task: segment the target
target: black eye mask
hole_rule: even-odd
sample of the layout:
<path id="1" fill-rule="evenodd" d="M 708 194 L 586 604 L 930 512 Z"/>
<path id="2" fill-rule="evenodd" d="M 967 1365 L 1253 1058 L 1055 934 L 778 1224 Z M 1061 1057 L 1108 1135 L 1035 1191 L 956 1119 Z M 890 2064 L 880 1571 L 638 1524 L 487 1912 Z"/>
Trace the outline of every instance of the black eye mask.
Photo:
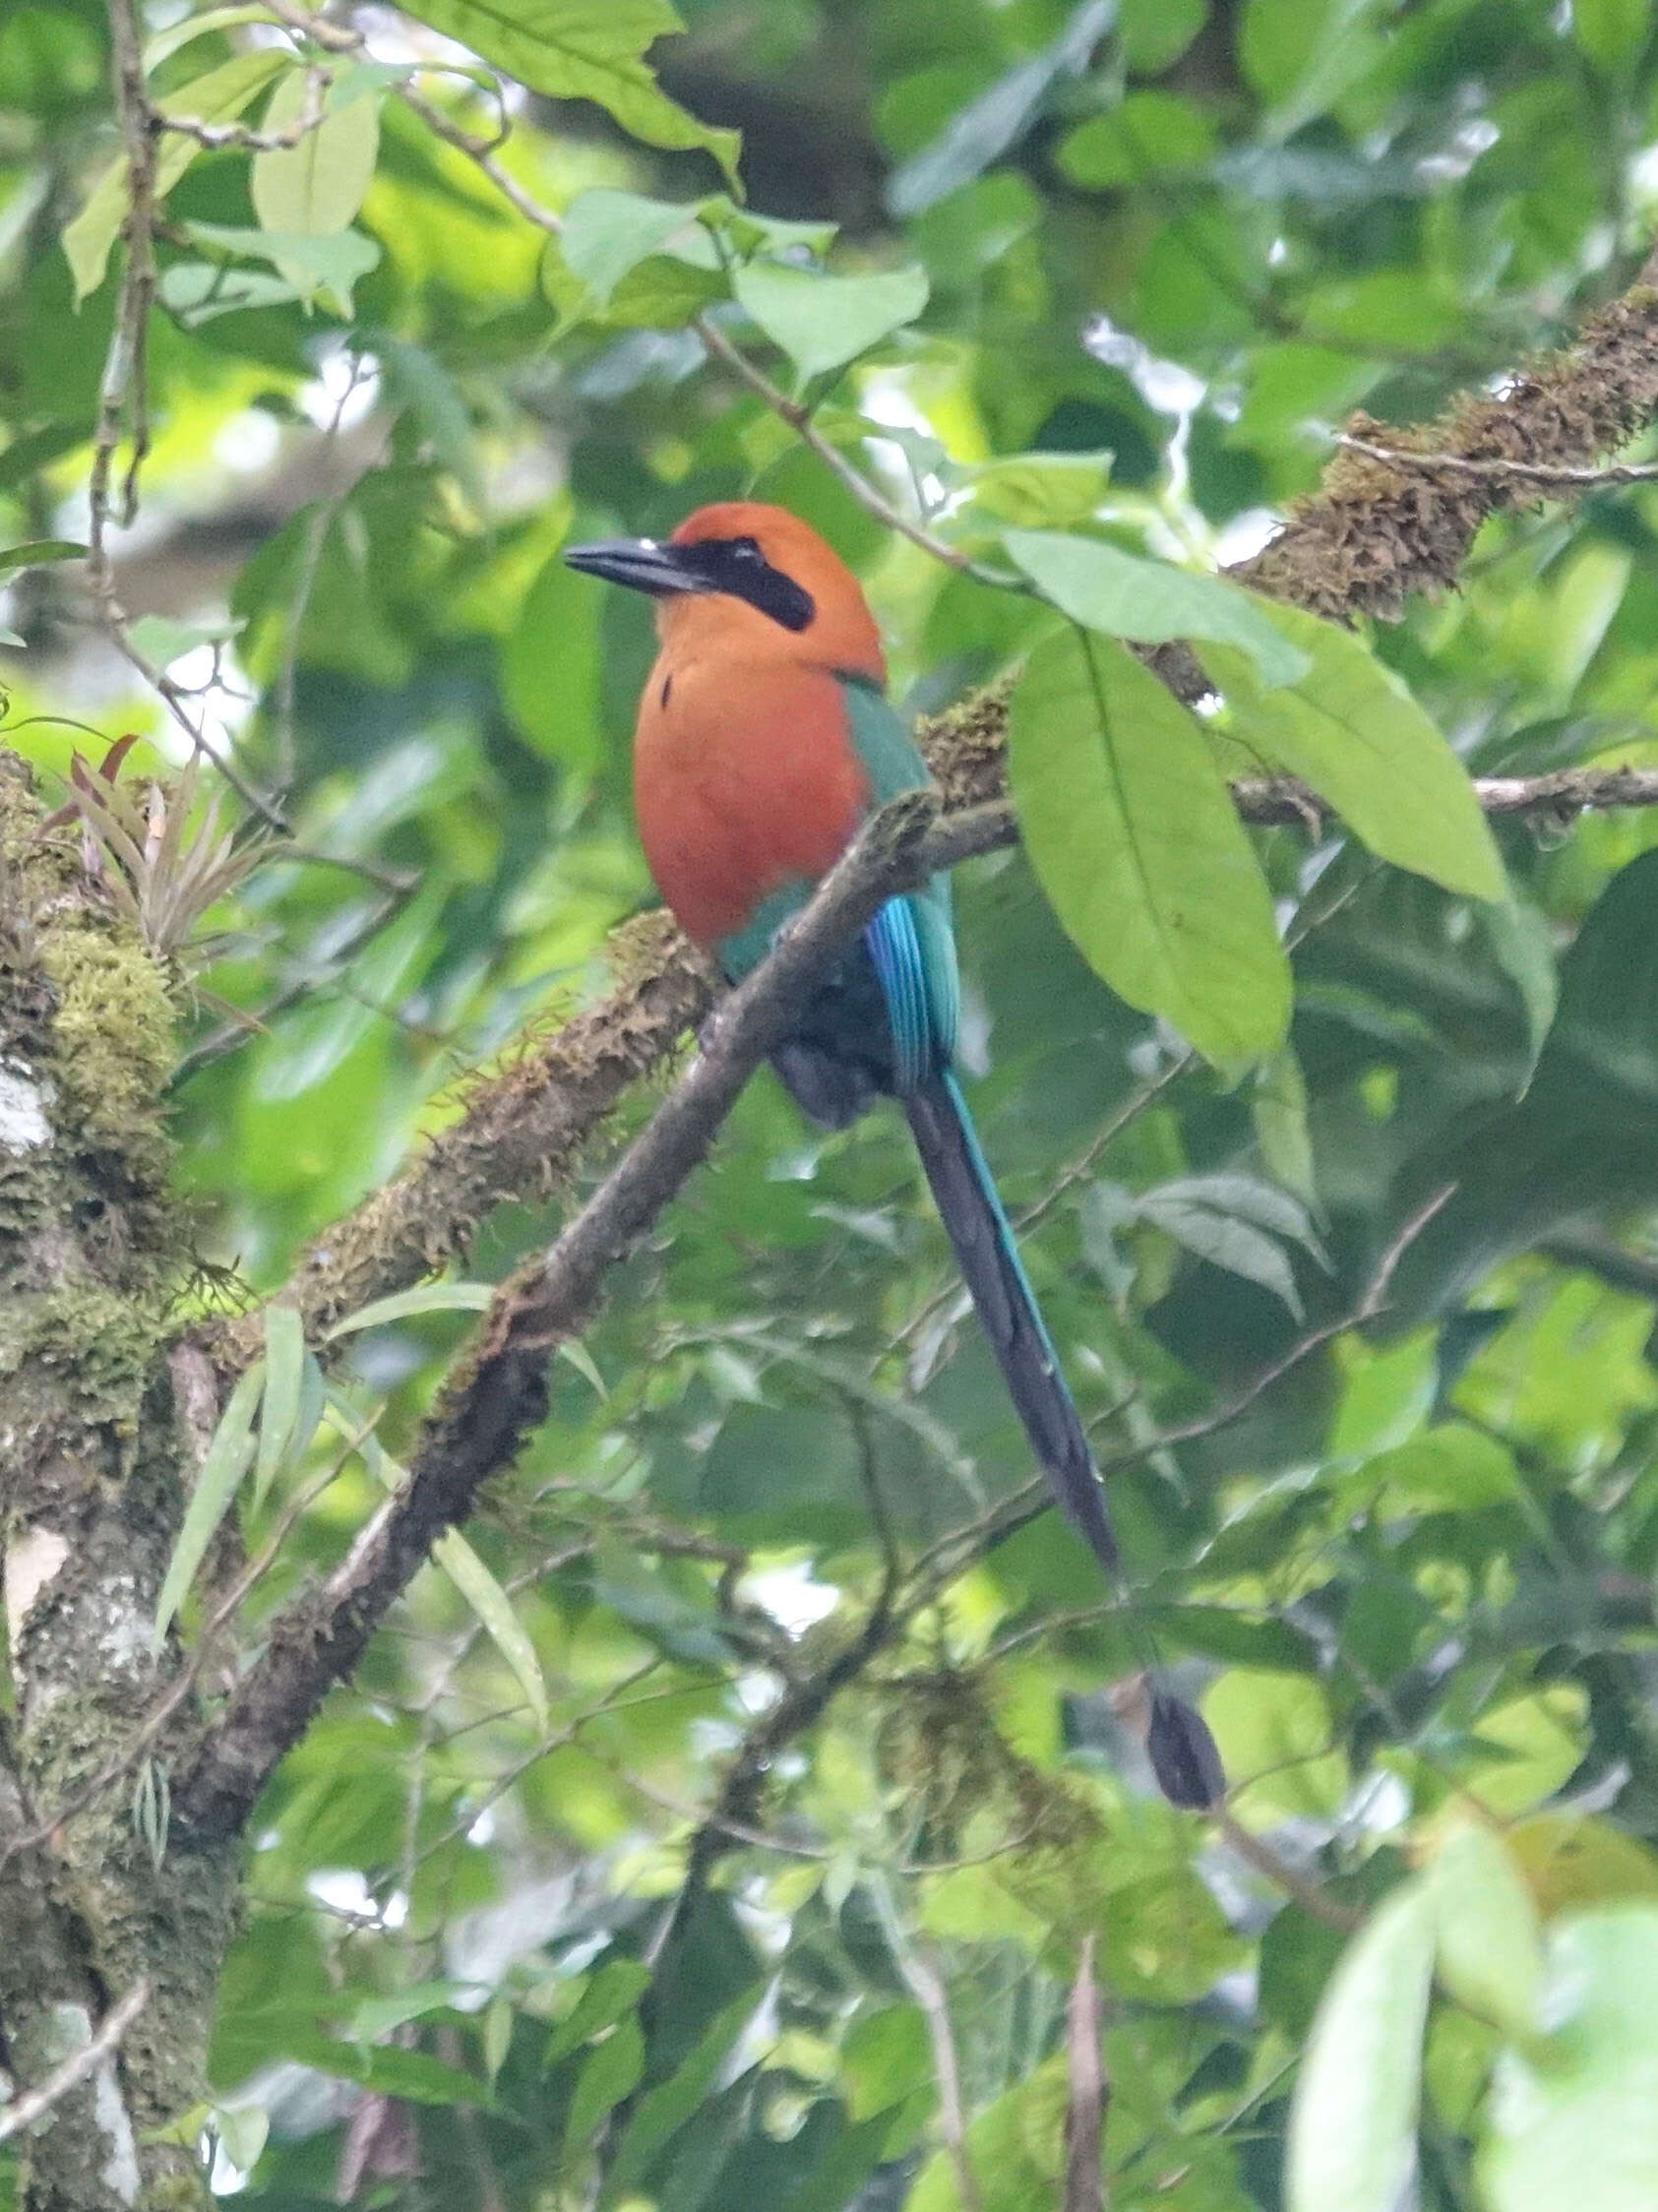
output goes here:
<path id="1" fill-rule="evenodd" d="M 753 537 L 742 536 L 728 539 L 708 539 L 673 548 L 677 561 L 700 580 L 706 588 L 742 599 L 792 632 L 802 632 L 814 618 L 815 606 L 810 594 L 781 571 L 769 565 Z"/>

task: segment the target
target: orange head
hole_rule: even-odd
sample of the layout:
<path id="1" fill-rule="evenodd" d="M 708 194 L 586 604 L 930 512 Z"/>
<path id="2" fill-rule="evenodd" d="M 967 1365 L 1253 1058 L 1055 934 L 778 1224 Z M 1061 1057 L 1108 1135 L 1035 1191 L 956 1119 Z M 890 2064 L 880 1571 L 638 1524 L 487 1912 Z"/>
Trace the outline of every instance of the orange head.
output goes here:
<path id="1" fill-rule="evenodd" d="M 703 506 L 680 523 L 667 541 L 618 540 L 568 548 L 565 558 L 575 568 L 654 595 L 663 653 L 676 662 L 717 653 L 748 663 L 780 660 L 883 681 L 886 669 L 876 627 L 856 579 L 814 529 L 785 510 L 766 503 L 735 501 Z"/>

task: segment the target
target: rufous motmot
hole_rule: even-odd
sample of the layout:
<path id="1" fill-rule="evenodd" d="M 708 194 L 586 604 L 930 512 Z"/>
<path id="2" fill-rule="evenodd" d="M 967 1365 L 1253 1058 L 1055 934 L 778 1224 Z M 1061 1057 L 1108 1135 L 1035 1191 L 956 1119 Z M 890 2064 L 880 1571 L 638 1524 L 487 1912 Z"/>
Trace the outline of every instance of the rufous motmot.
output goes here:
<path id="1" fill-rule="evenodd" d="M 633 761 L 637 824 L 653 878 L 680 924 L 734 982 L 753 968 L 875 808 L 931 782 L 922 755 L 885 696 L 885 660 L 876 625 L 856 579 L 815 530 L 783 509 L 752 501 L 702 507 L 664 541 L 607 541 L 567 549 L 572 567 L 653 596 L 661 648 L 641 697 Z M 1055 1497 L 1114 1580 L 1120 1560 L 1094 1460 L 953 1072 L 959 991 L 948 878 L 936 875 L 924 888 L 891 897 L 818 986 L 771 1057 L 779 1076 L 809 1117 L 834 1129 L 846 1125 L 883 1093 L 902 1105 L 954 1255 L 1036 1457 Z M 1201 1721 L 1181 1700 L 1153 1691 L 1149 1744 L 1160 1783 L 1175 1803 L 1208 1805 L 1220 1791 L 1218 1760 Z"/>

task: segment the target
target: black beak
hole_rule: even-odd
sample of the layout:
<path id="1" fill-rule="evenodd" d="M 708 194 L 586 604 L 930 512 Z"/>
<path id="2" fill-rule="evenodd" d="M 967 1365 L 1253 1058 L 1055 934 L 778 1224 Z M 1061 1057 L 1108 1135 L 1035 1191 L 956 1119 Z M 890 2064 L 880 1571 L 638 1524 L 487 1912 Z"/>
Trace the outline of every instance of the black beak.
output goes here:
<path id="1" fill-rule="evenodd" d="M 563 556 L 567 564 L 579 571 L 657 596 L 708 589 L 707 582 L 685 563 L 678 548 L 646 539 L 618 539 L 567 547 Z"/>

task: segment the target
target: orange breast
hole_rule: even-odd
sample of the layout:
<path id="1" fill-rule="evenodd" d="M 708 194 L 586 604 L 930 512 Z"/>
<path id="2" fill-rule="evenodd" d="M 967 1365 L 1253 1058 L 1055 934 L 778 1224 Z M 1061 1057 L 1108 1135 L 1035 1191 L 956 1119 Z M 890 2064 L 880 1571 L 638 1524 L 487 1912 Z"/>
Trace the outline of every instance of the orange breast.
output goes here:
<path id="1" fill-rule="evenodd" d="M 656 884 L 688 936 L 707 949 L 745 926 L 766 896 L 793 881 L 821 879 L 850 840 L 868 805 L 869 783 L 850 737 L 838 684 L 827 671 L 777 663 L 755 665 L 735 675 L 728 664 L 696 658 L 670 667 L 665 653 L 653 669 L 641 704 L 634 764 L 636 811 L 645 851 Z"/>

